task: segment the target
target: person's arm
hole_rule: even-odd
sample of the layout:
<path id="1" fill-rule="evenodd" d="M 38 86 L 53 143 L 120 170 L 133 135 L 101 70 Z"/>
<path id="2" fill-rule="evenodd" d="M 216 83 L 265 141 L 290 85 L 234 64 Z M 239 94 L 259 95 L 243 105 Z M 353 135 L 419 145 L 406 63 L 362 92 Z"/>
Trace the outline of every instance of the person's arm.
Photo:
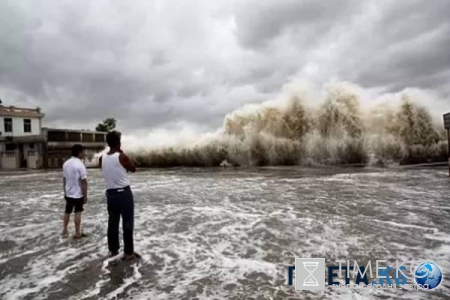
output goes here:
<path id="1" fill-rule="evenodd" d="M 101 170 L 102 166 L 102 157 L 104 156 L 100 156 L 99 161 L 99 167 Z"/>
<path id="2" fill-rule="evenodd" d="M 88 200 L 87 193 L 88 187 L 87 178 L 87 174 L 86 167 L 83 165 L 82 165 L 79 170 L 81 188 L 82 190 L 84 201 L 84 203 L 87 203 L 87 198 Z"/>
<path id="3" fill-rule="evenodd" d="M 128 171 L 134 173 L 136 170 L 136 168 L 128 156 L 122 152 L 121 152 L 119 156 L 119 160 L 122 166 Z"/>
<path id="4" fill-rule="evenodd" d="M 87 193 L 88 185 L 87 180 L 86 178 L 81 180 L 81 185 L 83 196 L 84 204 L 88 203 L 87 202 Z"/>
<path id="5" fill-rule="evenodd" d="M 66 187 L 65 189 L 66 185 L 66 179 L 67 178 L 63 177 L 63 186 L 64 198 L 66 198 Z"/>

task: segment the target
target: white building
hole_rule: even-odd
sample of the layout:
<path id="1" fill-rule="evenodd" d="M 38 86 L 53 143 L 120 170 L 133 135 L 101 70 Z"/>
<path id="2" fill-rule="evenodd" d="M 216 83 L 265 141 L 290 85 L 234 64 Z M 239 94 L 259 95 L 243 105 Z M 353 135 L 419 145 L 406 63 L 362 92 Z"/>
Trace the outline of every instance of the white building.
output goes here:
<path id="1" fill-rule="evenodd" d="M 20 108 L 12 106 L 0 106 L 0 169 L 35 168 L 41 168 L 43 165 L 43 148 L 45 143 L 45 139 L 42 132 L 42 119 L 44 115 L 39 108 L 33 109 Z"/>
<path id="2" fill-rule="evenodd" d="M 2 106 L 0 103 L 0 169 L 13 169 L 26 168 L 30 169 L 49 168 L 61 168 L 63 163 L 71 154 L 71 147 L 75 144 L 82 144 L 86 150 L 86 156 L 91 157 L 105 149 L 106 139 L 106 132 L 100 132 L 85 130 L 48 128 L 42 128 L 42 121 L 44 115 L 39 108 L 34 109 L 20 108 L 12 106 Z"/>

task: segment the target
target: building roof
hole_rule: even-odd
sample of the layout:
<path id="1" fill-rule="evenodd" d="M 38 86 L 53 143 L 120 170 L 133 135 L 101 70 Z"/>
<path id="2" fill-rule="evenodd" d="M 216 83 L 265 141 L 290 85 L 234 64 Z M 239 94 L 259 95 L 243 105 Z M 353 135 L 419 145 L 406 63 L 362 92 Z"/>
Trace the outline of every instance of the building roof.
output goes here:
<path id="1" fill-rule="evenodd" d="M 70 129 L 56 128 L 52 128 L 44 127 L 42 128 L 44 131 L 51 132 L 71 132 L 82 133 L 99 134 L 106 135 L 107 133 L 108 132 L 96 131 L 95 131 L 87 129 Z"/>
<path id="2" fill-rule="evenodd" d="M 7 117 L 23 117 L 38 118 L 42 118 L 45 116 L 41 111 L 39 107 L 34 109 L 26 108 L 21 108 L 13 106 L 6 106 L 0 105 L 0 116 Z"/>

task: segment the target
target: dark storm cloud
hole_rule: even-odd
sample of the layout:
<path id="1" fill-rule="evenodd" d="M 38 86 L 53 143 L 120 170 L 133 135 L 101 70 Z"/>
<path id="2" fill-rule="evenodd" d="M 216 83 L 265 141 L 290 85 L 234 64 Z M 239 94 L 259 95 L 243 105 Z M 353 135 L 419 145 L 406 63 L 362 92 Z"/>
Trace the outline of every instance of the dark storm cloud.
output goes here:
<path id="1" fill-rule="evenodd" d="M 298 76 L 320 83 L 336 77 L 369 87 L 395 91 L 411 86 L 435 89 L 444 93 L 450 93 L 448 78 L 450 71 L 450 20 L 450 2 L 445 0 L 428 1 L 314 1 L 284 0 L 215 1 L 137 0 L 128 2 L 110 1 L 50 1 L 41 2 L 0 0 L 0 96 L 6 104 L 39 105 L 46 111 L 46 125 L 91 128 L 101 119 L 111 116 L 118 118 L 121 127 L 130 132 L 135 129 L 169 128 L 180 122 L 211 128 L 219 127 L 225 114 L 247 103 L 270 99 L 291 76 Z"/>
<path id="2" fill-rule="evenodd" d="M 369 87 L 387 87 L 391 90 L 400 89 L 413 85 L 424 88 L 445 88 L 445 80 L 439 75 L 450 69 L 450 57 L 448 53 L 450 38 L 450 23 L 448 19 L 450 12 L 450 1 L 440 0 L 425 4 L 421 1 L 374 1 L 346 2 L 296 1 L 285 0 L 281 1 L 263 1 L 261 5 L 246 3 L 237 14 L 237 38 L 244 47 L 266 54 L 272 58 L 261 65 L 260 69 L 274 61 L 278 61 L 282 71 L 288 69 L 287 65 L 283 66 L 288 57 L 290 65 L 294 65 L 302 76 L 325 80 L 333 76 Z M 316 72 L 305 71 L 310 64 L 317 68 Z M 431 78 L 437 80 L 430 83 Z"/>
<path id="3" fill-rule="evenodd" d="M 168 36 L 173 33 L 164 28 L 151 29 L 144 14 L 131 7 L 132 13 L 121 15 L 120 8 L 103 2 L 105 8 L 112 11 L 96 11 L 95 6 L 86 1 L 77 5 L 67 2 L 61 4 L 54 2 L 44 7 L 39 7 L 35 13 L 31 12 L 33 6 L 20 5 L 16 7 L 12 2 L 6 2 L 1 12 L 2 20 L 1 36 L 0 84 L 3 88 L 18 90 L 25 94 L 39 99 L 46 112 L 48 122 L 65 120 L 68 124 L 96 120 L 112 115 L 119 119 L 139 119 L 128 124 L 153 126 L 169 121 L 175 108 L 160 109 L 162 105 L 176 95 L 188 97 L 204 91 L 202 79 L 191 78 L 192 66 L 196 61 L 191 62 L 193 49 L 186 48 L 184 53 L 179 53 L 170 46 L 182 46 L 181 37 L 170 36 L 169 45 L 158 45 L 158 31 L 167 31 Z M 118 20 L 96 21 L 118 16 Z M 145 33 L 137 34 L 144 29 L 148 31 L 148 37 Z"/>
<path id="4" fill-rule="evenodd" d="M 239 41 L 244 45 L 251 48 L 261 46 L 281 34 L 287 29 L 302 29 L 302 37 L 304 42 L 308 42 L 315 36 L 323 34 L 328 30 L 332 29 L 333 25 L 358 11 L 361 1 L 325 1 L 305 0 L 301 1 L 297 0 L 263 0 L 258 2 L 254 1 L 248 2 L 241 7 L 237 14 L 237 25 L 238 29 L 237 34 Z"/>
<path id="5" fill-rule="evenodd" d="M 370 36 L 360 36 L 361 39 L 358 44 L 360 53 L 365 53 L 364 57 L 355 50 L 355 66 L 353 80 L 366 86 L 389 86 L 391 90 L 398 90 L 412 85 L 423 88 L 433 88 L 438 89 L 447 83 L 444 74 L 450 70 L 450 56 L 448 52 L 450 45 L 450 23 L 448 19 L 450 12 L 450 2 L 437 0 L 427 5 L 420 1 L 402 1 L 388 10 L 373 24 L 379 34 Z"/>

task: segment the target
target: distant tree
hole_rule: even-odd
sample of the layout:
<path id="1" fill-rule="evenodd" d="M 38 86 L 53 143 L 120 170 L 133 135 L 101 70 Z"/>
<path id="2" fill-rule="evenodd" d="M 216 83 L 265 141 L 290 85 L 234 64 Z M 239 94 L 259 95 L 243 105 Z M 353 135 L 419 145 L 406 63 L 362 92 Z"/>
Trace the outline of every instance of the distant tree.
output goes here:
<path id="1" fill-rule="evenodd" d="M 103 121 L 103 122 L 98 124 L 96 128 L 96 131 L 105 132 L 109 132 L 115 129 L 116 125 L 116 120 L 113 118 L 108 118 Z"/>

